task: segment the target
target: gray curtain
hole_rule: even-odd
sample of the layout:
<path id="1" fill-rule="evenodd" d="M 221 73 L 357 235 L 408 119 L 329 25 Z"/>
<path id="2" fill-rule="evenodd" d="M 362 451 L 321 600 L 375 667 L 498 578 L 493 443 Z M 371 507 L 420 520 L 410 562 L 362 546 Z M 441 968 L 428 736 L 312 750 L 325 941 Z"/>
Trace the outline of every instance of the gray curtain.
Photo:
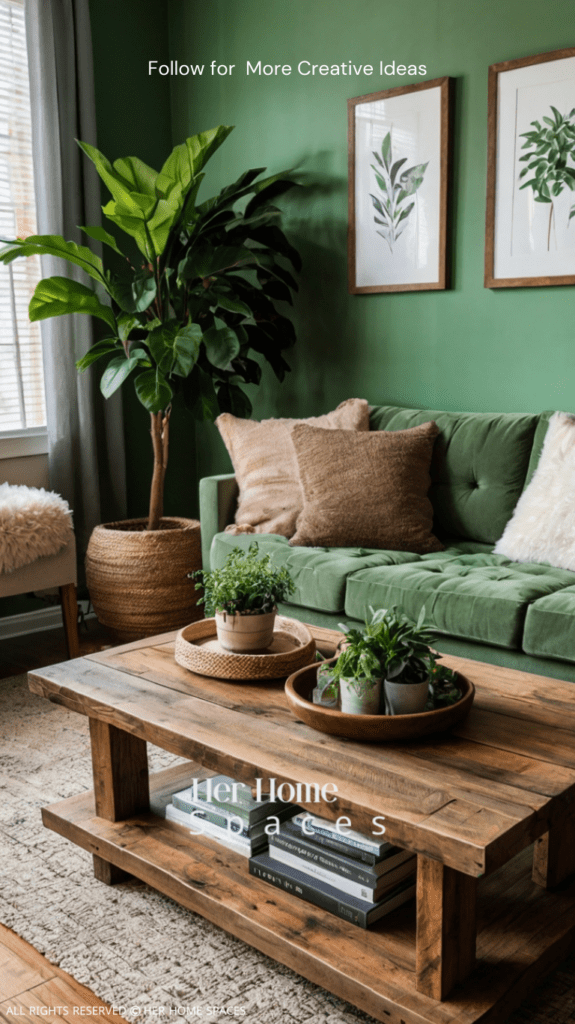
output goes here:
<path id="1" fill-rule="evenodd" d="M 31 94 L 33 147 L 38 234 L 58 234 L 85 245 L 87 240 L 77 226 L 100 224 L 100 197 L 98 176 L 75 142 L 76 138 L 96 145 L 96 132 L 93 67 L 88 0 L 25 0 L 27 38 Z M 126 516 L 125 464 L 120 394 L 106 402 L 98 390 L 93 370 L 79 375 L 74 364 L 93 344 L 92 322 L 88 316 L 74 315 L 42 321 L 51 487 L 67 499 L 73 510 L 79 552 L 84 553 L 92 528 L 98 523 Z M 43 256 L 42 276 L 71 276 L 92 286 L 94 282 L 62 259 Z"/>

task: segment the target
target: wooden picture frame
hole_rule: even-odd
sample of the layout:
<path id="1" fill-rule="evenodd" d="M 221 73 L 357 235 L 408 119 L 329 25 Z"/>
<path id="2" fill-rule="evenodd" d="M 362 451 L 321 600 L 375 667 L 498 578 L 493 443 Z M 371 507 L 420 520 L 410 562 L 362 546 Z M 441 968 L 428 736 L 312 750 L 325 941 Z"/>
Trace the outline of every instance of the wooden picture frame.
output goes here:
<path id="1" fill-rule="evenodd" d="M 493 65 L 489 68 L 488 89 L 488 152 L 485 263 L 485 288 L 531 287 L 575 284 L 575 46 Z M 552 139 L 545 139 L 550 131 L 561 148 L 556 164 Z M 550 166 L 535 163 L 547 153 L 551 157 Z M 567 149 L 566 172 L 560 165 Z M 567 121 L 571 126 L 564 131 Z"/>
<path id="2" fill-rule="evenodd" d="M 448 240 L 448 214 L 451 167 L 453 80 L 448 76 L 348 99 L 348 289 L 351 294 L 443 290 L 449 287 Z"/>

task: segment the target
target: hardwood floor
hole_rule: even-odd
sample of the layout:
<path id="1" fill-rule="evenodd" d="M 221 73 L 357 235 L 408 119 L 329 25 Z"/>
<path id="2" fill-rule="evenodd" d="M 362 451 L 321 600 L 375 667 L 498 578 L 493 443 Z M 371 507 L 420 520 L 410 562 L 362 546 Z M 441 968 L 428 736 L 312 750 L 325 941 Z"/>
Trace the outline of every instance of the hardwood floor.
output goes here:
<path id="1" fill-rule="evenodd" d="M 0 679 L 18 675 L 31 670 L 67 660 L 66 648 L 63 627 L 3 640 L 0 643 Z M 80 656 L 84 656 L 119 642 L 107 628 L 100 625 L 96 619 L 88 619 L 79 629 Z"/>
<path id="2" fill-rule="evenodd" d="M 4 1024 L 14 1024 L 15 1020 L 37 1022 L 39 1017 L 50 1024 L 59 1024 L 64 1017 L 94 1016 L 116 1024 L 125 1024 L 125 1020 L 88 990 L 58 968 L 51 964 L 30 945 L 0 924 L 0 1021 Z"/>
<path id="3" fill-rule="evenodd" d="M 15 1020 L 37 1022 L 39 1017 L 48 1024 L 60 1022 L 66 1017 L 95 1017 L 117 1024 L 125 1024 L 124 1020 L 90 991 L 47 960 L 31 946 L 0 923 L 0 1023 L 14 1024 Z M 4 640 L 0 643 L 0 680 L 67 659 L 63 628 L 51 630 Z M 80 655 L 84 656 L 114 644 L 113 635 L 95 620 L 90 620 L 80 630 Z"/>

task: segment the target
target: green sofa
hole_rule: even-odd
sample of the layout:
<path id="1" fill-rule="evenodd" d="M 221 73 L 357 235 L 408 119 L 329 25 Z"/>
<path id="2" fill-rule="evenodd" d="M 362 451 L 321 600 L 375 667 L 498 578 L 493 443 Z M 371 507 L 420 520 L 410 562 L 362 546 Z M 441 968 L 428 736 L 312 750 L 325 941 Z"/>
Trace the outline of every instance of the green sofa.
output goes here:
<path id="1" fill-rule="evenodd" d="M 535 471 L 551 412 L 538 415 L 458 413 L 382 406 L 371 409 L 370 429 L 399 430 L 434 419 L 441 431 L 435 446 L 431 472 L 432 482 L 429 494 L 434 510 L 434 530 L 445 545 L 445 551 L 426 555 L 364 548 L 290 547 L 285 537 L 268 534 L 237 536 L 223 532 L 234 516 L 238 489 L 233 475 L 204 478 L 200 483 L 200 507 L 204 566 L 221 566 L 234 546 L 247 547 L 257 538 L 262 553 L 269 553 L 276 564 L 288 566 L 297 587 L 291 602 L 280 610 L 285 614 L 318 625 L 336 627 L 339 622 L 363 621 L 370 609 L 398 605 L 416 619 L 422 606 L 441 635 L 441 651 L 575 682 L 575 573 L 541 564 L 522 564 L 492 553 L 522 491 Z"/>

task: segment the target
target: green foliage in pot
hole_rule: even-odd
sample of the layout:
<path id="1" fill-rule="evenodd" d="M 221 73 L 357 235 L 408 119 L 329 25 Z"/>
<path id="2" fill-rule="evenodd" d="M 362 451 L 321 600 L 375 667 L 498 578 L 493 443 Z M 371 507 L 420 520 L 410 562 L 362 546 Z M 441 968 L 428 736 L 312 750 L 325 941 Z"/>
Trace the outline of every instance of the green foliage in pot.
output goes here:
<path id="1" fill-rule="evenodd" d="M 198 420 L 213 420 L 223 411 L 249 418 L 252 407 L 242 385 L 260 383 L 261 368 L 253 353 L 263 356 L 281 382 L 289 368 L 283 353 L 296 341 L 292 322 L 276 310 L 276 300 L 290 302 L 297 285 L 285 262 L 300 270 L 300 258 L 279 227 L 281 213 L 272 201 L 296 184 L 286 172 L 260 179 L 265 168 L 250 169 L 207 201 L 197 204 L 198 189 L 205 176 L 205 165 L 233 129 L 222 125 L 189 138 L 174 148 L 158 172 L 134 156 L 117 159 L 113 164 L 93 146 L 78 142 L 113 196 L 103 208 L 104 216 L 127 237 L 119 246 L 116 237 L 101 227 L 82 227 L 88 238 L 107 246 L 113 270 L 108 270 L 90 248 L 52 234 L 5 241 L 0 258 L 6 265 L 21 256 L 46 255 L 63 258 L 85 272 L 91 285 L 58 275 L 40 280 L 29 307 L 30 321 L 75 313 L 91 315 L 106 323 L 107 332 L 76 365 L 82 372 L 100 359 L 108 359 L 100 384 L 103 395 L 108 398 L 131 377 L 139 400 L 150 414 L 154 461 L 148 529 L 157 529 L 163 512 L 163 487 L 168 457 L 170 416 L 173 399 L 183 400 Z"/>
<path id="2" fill-rule="evenodd" d="M 363 641 L 361 649 L 369 652 L 369 658 L 377 661 L 377 669 L 373 669 L 372 676 L 407 685 L 430 681 L 432 694 L 428 706 L 429 710 L 455 703 L 462 696 L 457 684 L 457 674 L 452 670 L 437 663 L 441 656 L 430 647 L 437 635 L 433 628 L 425 624 L 425 606 L 421 610 L 417 623 L 397 608 L 373 610 L 370 606 L 371 620 L 360 630 L 340 624 L 340 628 L 346 633 L 346 643 L 350 643 L 359 649 L 359 641 Z"/>
<path id="3" fill-rule="evenodd" d="M 337 661 L 331 668 L 333 693 L 338 688 L 341 679 L 345 679 L 361 699 L 382 679 L 381 664 L 373 639 L 361 630 L 349 627 L 346 631 L 346 647 L 340 654 Z"/>
<path id="4" fill-rule="evenodd" d="M 230 614 L 262 614 L 274 611 L 276 605 L 287 598 L 295 589 L 291 575 L 285 567 L 274 566 L 269 555 L 259 557 L 258 543 L 254 541 L 246 551 L 237 547 L 227 556 L 224 566 L 210 571 L 199 570 L 188 575 L 197 579 L 196 589 L 203 589 L 203 595 L 197 603 L 205 605 L 206 612 L 209 616 L 214 615 L 216 611 L 224 611 Z"/>
<path id="5" fill-rule="evenodd" d="M 395 608 L 372 611 L 372 622 L 366 626 L 366 634 L 378 652 L 385 678 L 396 683 L 415 684 L 428 680 L 437 656 L 431 651 L 429 646 L 435 635 L 432 629 L 424 624 L 425 618 L 425 607 L 421 610 L 417 623 Z"/>

